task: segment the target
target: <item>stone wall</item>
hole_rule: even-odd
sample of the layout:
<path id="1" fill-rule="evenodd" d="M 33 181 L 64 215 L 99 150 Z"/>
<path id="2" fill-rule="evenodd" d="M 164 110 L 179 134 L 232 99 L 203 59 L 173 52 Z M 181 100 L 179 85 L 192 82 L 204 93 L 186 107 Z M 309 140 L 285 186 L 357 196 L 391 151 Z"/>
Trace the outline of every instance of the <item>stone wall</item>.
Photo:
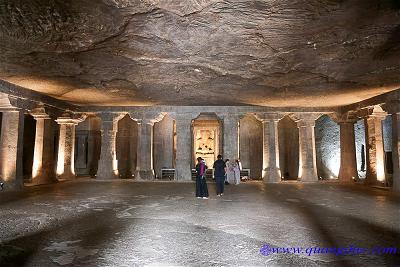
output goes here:
<path id="1" fill-rule="evenodd" d="M 25 115 L 24 120 L 24 124 L 23 145 L 23 171 L 24 179 L 28 179 L 29 180 L 32 176 L 33 157 L 34 155 L 35 136 L 36 128 L 36 122 L 33 117 L 29 115 Z"/>
<path id="2" fill-rule="evenodd" d="M 153 135 L 154 133 L 153 144 L 153 150 L 154 170 L 157 177 L 161 177 L 161 168 L 174 168 L 174 164 L 175 160 L 174 155 L 174 120 L 167 114 L 161 121 L 154 124 L 154 128 Z"/>
<path id="3" fill-rule="evenodd" d="M 392 150 L 392 118 L 389 114 L 383 122 L 383 132 L 384 148 L 385 152 L 391 152 Z"/>
<path id="4" fill-rule="evenodd" d="M 360 178 L 365 178 L 366 172 L 366 167 L 365 163 L 366 159 L 366 148 L 365 131 L 365 127 L 364 120 L 362 119 L 356 122 L 354 126 L 355 132 L 356 151 L 357 165 L 357 169 L 359 177 Z"/>
<path id="5" fill-rule="evenodd" d="M 239 146 L 239 154 L 243 169 L 250 169 L 251 179 L 261 179 L 262 175 L 263 153 L 262 149 L 263 147 L 263 127 L 261 122 L 257 120 L 253 115 L 247 115 L 240 120 L 239 137 L 240 135 Z"/>
<path id="6" fill-rule="evenodd" d="M 86 120 L 80 123 L 76 126 L 75 147 L 75 171 L 76 175 L 89 175 L 94 177 L 97 171 L 98 165 L 98 161 L 100 156 L 101 138 L 101 119 L 97 117 L 91 117 L 86 118 Z"/>
<path id="7" fill-rule="evenodd" d="M 317 169 L 318 177 L 324 179 L 328 179 L 337 178 L 339 173 L 340 165 L 340 126 L 331 119 L 328 115 L 323 115 L 316 121 L 315 130 L 316 155 L 317 163 Z"/>
<path id="8" fill-rule="evenodd" d="M 278 122 L 279 144 L 279 159 L 280 163 L 281 175 L 287 180 L 295 180 L 298 178 L 299 162 L 299 137 L 297 125 L 290 117 L 287 116 Z"/>
<path id="9" fill-rule="evenodd" d="M 132 178 L 132 176 L 135 172 L 136 168 L 137 156 L 137 142 L 138 128 L 137 123 L 130 118 L 128 114 L 118 122 L 118 131 L 116 137 L 116 152 L 118 164 L 118 171 L 121 178 Z"/>

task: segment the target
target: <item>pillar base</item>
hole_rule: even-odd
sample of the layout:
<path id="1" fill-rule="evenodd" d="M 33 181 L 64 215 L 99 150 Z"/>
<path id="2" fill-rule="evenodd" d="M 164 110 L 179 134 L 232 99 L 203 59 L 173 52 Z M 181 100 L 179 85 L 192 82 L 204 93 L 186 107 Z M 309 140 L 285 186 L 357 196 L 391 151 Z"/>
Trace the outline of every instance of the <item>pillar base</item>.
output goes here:
<path id="1" fill-rule="evenodd" d="M 135 179 L 138 180 L 153 180 L 155 177 L 154 170 L 137 170 L 135 174 Z"/>
<path id="2" fill-rule="evenodd" d="M 303 168 L 301 177 L 299 177 L 299 181 L 304 182 L 318 182 L 318 176 L 316 175 L 316 171 L 312 168 Z"/>
<path id="3" fill-rule="evenodd" d="M 117 179 L 120 177 L 113 171 L 108 171 L 106 172 L 97 172 L 97 175 L 95 176 L 96 180 L 112 180 Z"/>
<path id="4" fill-rule="evenodd" d="M 32 179 L 32 181 L 28 184 L 31 185 L 41 185 L 54 183 L 58 182 L 56 181 L 58 180 L 53 177 L 51 177 L 44 175 L 40 175 Z"/>
<path id="5" fill-rule="evenodd" d="M 264 169 L 263 172 L 263 179 L 264 183 L 277 183 L 281 182 L 280 170 L 277 168 L 273 168 L 275 169 Z"/>
<path id="6" fill-rule="evenodd" d="M 57 175 L 57 179 L 60 180 L 75 180 L 76 177 L 75 174 L 71 173 L 64 173 L 60 175 Z"/>
<path id="7" fill-rule="evenodd" d="M 191 169 L 189 168 L 179 171 L 176 168 L 175 172 L 175 176 L 174 179 L 180 181 L 190 181 L 192 180 L 192 176 Z"/>
<path id="8" fill-rule="evenodd" d="M 338 179 L 340 183 L 353 183 L 358 176 L 357 174 L 357 176 L 353 176 L 346 174 L 348 175 L 340 175 L 340 173 Z"/>
<path id="9" fill-rule="evenodd" d="M 22 183 L 8 182 L 4 181 L 0 181 L 0 183 L 4 183 L 3 184 L 2 188 L 0 188 L 0 192 L 1 192 L 18 191 L 23 189 L 23 187 L 24 187 Z"/>

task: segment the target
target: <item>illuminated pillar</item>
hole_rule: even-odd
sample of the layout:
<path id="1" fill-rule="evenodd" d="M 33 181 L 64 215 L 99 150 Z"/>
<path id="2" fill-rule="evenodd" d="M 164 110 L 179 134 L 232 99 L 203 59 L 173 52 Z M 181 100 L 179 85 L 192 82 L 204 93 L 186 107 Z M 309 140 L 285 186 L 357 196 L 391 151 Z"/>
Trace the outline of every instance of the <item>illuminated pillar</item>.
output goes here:
<path id="1" fill-rule="evenodd" d="M 98 169 L 96 179 L 103 180 L 114 179 L 119 178 L 118 173 L 118 164 L 116 154 L 116 137 L 118 129 L 116 115 L 112 114 L 101 114 L 100 116 L 102 120 L 101 131 L 101 149 L 100 158 L 98 164 Z"/>
<path id="2" fill-rule="evenodd" d="M 70 114 L 64 114 L 55 121 L 59 124 L 59 143 L 58 150 L 57 173 L 57 177 L 61 180 L 69 180 L 75 178 L 74 163 L 75 138 L 75 126 L 78 124 L 79 120 L 71 118 Z"/>
<path id="3" fill-rule="evenodd" d="M 355 138 L 354 125 L 354 121 L 340 121 L 338 123 L 340 127 L 340 141 L 341 161 L 339 174 L 338 178 L 340 182 L 350 182 L 354 181 L 354 179 L 358 178 L 357 165 L 356 155 Z"/>
<path id="4" fill-rule="evenodd" d="M 45 113 L 44 108 L 39 108 L 32 111 L 31 114 L 36 121 L 36 130 L 35 139 L 34 154 L 32 172 L 32 184 L 45 184 L 55 182 L 57 181 L 54 171 L 53 156 L 54 141 L 52 131 L 52 122 L 49 116 Z"/>
<path id="5" fill-rule="evenodd" d="M 143 180 L 149 180 L 154 179 L 153 158 L 153 129 L 154 121 L 152 120 L 144 119 L 142 120 L 138 120 L 138 134 L 137 157 L 137 162 L 135 178 Z"/>
<path id="6" fill-rule="evenodd" d="M 400 193 L 400 113 L 395 113 L 393 114 L 392 115 L 392 140 L 393 144 L 392 149 L 393 149 L 392 153 L 393 169 L 393 191 Z"/>
<path id="7" fill-rule="evenodd" d="M 366 184 L 383 184 L 385 181 L 385 168 L 384 164 L 385 156 L 384 152 L 383 135 L 383 131 L 382 122 L 385 118 L 387 114 L 378 106 L 377 106 L 369 117 L 364 120 L 365 124 L 366 144 L 366 159 L 367 167 Z"/>
<path id="8" fill-rule="evenodd" d="M 277 114 L 267 114 L 256 114 L 256 118 L 262 122 L 263 126 L 263 168 L 262 175 L 264 182 L 270 183 L 281 182 L 281 176 L 279 160 L 279 151 L 278 128 L 278 123 L 282 116 L 280 116 Z"/>
<path id="9" fill-rule="evenodd" d="M 191 130 L 192 116 L 176 116 L 175 120 L 176 122 L 176 149 L 175 180 L 192 180 L 191 173 L 191 161 L 192 157 L 191 152 L 192 152 L 191 147 Z"/>
<path id="10" fill-rule="evenodd" d="M 229 159 L 231 163 L 232 162 L 239 158 L 239 122 L 240 118 L 239 115 L 233 114 L 227 114 L 222 117 L 224 117 L 223 126 L 223 145 L 224 159 Z"/>
<path id="11" fill-rule="evenodd" d="M 4 189 L 19 189 L 23 187 L 22 159 L 23 145 L 24 117 L 23 111 L 17 110 L 7 110 L 2 113 L 2 120 L 0 142 L 0 180 L 5 183 Z"/>
<path id="12" fill-rule="evenodd" d="M 304 115 L 297 123 L 299 131 L 299 172 L 298 176 L 299 180 L 306 182 L 313 182 L 318 181 L 316 162 L 315 132 L 314 131 L 315 125 L 315 121 L 319 116 L 314 115 L 310 114 L 311 115 Z"/>

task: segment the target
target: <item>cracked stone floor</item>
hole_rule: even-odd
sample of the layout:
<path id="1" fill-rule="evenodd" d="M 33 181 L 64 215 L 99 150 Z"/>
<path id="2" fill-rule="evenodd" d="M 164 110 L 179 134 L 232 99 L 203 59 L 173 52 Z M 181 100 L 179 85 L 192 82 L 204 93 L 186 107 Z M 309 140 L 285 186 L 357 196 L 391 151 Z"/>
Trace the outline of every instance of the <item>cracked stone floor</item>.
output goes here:
<path id="1" fill-rule="evenodd" d="M 265 244 L 282 247 L 325 247 L 354 245 L 359 247 L 388 246 L 400 246 L 400 198 L 387 191 L 365 187 L 360 185 L 345 186 L 332 183 L 312 184 L 298 184 L 292 183 L 265 185 L 260 182 L 246 182 L 238 186 L 230 185 L 226 188 L 226 195 L 220 198 L 215 195 L 214 183 L 209 183 L 210 199 L 206 200 L 194 198 L 194 183 L 111 181 L 80 180 L 52 185 L 27 188 L 21 193 L 0 193 L 0 266 L 246 266 L 399 266 L 400 255 L 365 255 L 337 256 L 330 254 L 278 254 L 263 256 L 259 249 Z"/>

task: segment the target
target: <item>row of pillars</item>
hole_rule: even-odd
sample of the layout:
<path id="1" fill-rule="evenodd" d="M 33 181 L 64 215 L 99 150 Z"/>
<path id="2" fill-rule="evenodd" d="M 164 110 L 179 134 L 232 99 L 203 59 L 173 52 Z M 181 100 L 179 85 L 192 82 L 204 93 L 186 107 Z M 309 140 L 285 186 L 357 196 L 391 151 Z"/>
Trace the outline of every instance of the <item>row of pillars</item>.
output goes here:
<path id="1" fill-rule="evenodd" d="M 23 112 L 19 110 L 8 110 L 3 112 L 0 146 L 0 178 L 11 187 L 22 187 L 22 160 Z M 31 113 L 36 121 L 36 131 L 32 180 L 33 184 L 42 184 L 54 182 L 56 178 L 52 170 L 51 145 L 53 141 L 51 133 L 51 120 L 42 107 Z M 306 113 L 295 115 L 299 131 L 299 181 L 318 181 L 316 162 L 315 137 L 314 133 L 315 121 L 322 114 Z M 367 182 L 373 184 L 378 183 L 385 179 L 383 142 L 382 121 L 387 113 L 375 112 L 366 119 L 367 161 Z M 263 181 L 272 183 L 281 181 L 279 157 L 278 123 L 282 116 L 275 113 L 264 113 L 255 115 L 263 124 Z M 57 171 L 57 179 L 71 179 L 75 176 L 74 171 L 75 127 L 81 120 L 68 115 L 63 115 L 55 120 L 60 126 L 59 137 Z M 118 121 L 115 114 L 101 114 L 102 124 L 102 133 L 101 152 L 98 166 L 97 179 L 111 179 L 118 178 L 118 174 L 116 154 L 116 137 Z M 176 123 L 177 145 L 175 180 L 191 180 L 191 125 L 193 117 L 187 114 L 173 114 Z M 138 138 L 136 178 L 146 180 L 154 178 L 153 162 L 153 127 L 157 119 L 137 119 L 138 125 Z M 354 130 L 355 121 L 347 120 L 338 120 L 340 128 L 341 163 L 339 175 L 339 181 L 350 182 L 357 176 L 357 169 Z M 223 149 L 225 158 L 235 159 L 239 157 L 239 136 L 238 132 L 240 116 L 233 114 L 225 114 L 223 118 Z M 399 150 L 400 114 L 393 114 L 393 146 L 394 184 L 395 189 L 399 192 Z"/>
<path id="2" fill-rule="evenodd" d="M 365 126 L 366 145 L 367 151 L 366 157 L 367 169 L 366 184 L 375 185 L 383 185 L 385 181 L 385 158 L 383 136 L 383 121 L 387 115 L 379 106 L 368 116 L 364 118 Z M 321 114 L 306 113 L 296 115 L 295 120 L 297 124 L 299 132 L 299 172 L 298 179 L 307 182 L 318 181 L 316 159 L 315 132 L 314 134 L 315 122 Z M 282 118 L 276 114 L 257 114 L 256 116 L 263 124 L 263 179 L 267 182 L 277 182 L 281 181 L 281 175 L 279 165 L 278 121 Z M 340 127 L 340 143 L 341 155 L 339 177 L 339 181 L 344 182 L 353 182 L 358 176 L 357 167 L 354 125 L 357 119 L 341 118 L 334 118 Z M 393 180 L 393 190 L 400 193 L 400 173 L 399 169 L 400 163 L 400 113 L 394 113 L 392 116 L 392 142 Z"/>

